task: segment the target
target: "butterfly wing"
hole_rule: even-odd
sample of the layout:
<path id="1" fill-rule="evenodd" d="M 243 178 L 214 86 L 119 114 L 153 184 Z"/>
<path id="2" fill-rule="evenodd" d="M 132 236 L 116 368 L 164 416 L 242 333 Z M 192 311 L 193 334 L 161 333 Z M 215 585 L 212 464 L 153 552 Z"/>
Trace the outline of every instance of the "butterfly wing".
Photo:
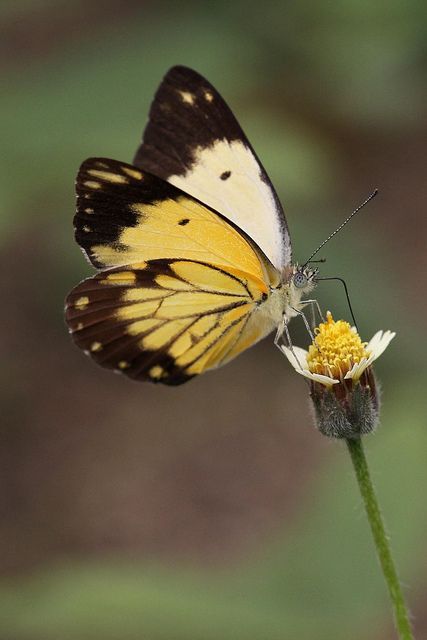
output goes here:
<path id="1" fill-rule="evenodd" d="M 77 210 L 74 220 L 76 241 L 82 248 L 93 265 L 100 269 L 126 265 L 159 258 L 180 258 L 206 262 L 238 272 L 246 272 L 259 281 L 259 287 L 267 288 L 266 282 L 277 282 L 279 277 L 277 272 L 263 253 L 244 233 L 237 229 L 227 219 L 179 189 L 159 178 L 128 164 L 104 158 L 90 158 L 82 164 L 76 181 L 77 201 Z"/>
<path id="2" fill-rule="evenodd" d="M 220 95 L 209 82 L 193 70 L 180 66 L 172 68 L 165 76 L 156 94 L 150 110 L 149 121 L 143 136 L 143 141 L 136 154 L 134 164 L 164 179 L 200 200 L 225 216 L 248 234 L 264 252 L 279 271 L 291 264 L 291 243 L 285 217 L 277 195 L 263 167 L 233 114 Z"/>
<path id="3" fill-rule="evenodd" d="M 82 164 L 77 180 L 77 212 L 75 218 L 76 239 L 90 260 L 102 272 L 78 285 L 67 298 L 66 319 L 76 344 L 91 355 L 99 364 L 123 372 L 132 378 L 178 385 L 197 374 L 226 362 L 271 331 L 277 320 L 262 312 L 273 288 L 280 285 L 280 276 L 259 248 L 227 219 L 161 179 L 127 164 L 105 159 L 91 159 Z"/>
<path id="4" fill-rule="evenodd" d="M 107 270 L 82 282 L 69 293 L 66 304 L 66 319 L 75 342 L 100 365 L 123 373 L 136 380 L 147 380 L 173 385 L 181 384 L 196 375 L 227 362 L 268 333 L 275 326 L 271 319 L 256 312 L 265 296 L 253 281 L 248 287 L 248 279 L 211 265 L 190 260 L 156 259 L 130 268 Z"/>

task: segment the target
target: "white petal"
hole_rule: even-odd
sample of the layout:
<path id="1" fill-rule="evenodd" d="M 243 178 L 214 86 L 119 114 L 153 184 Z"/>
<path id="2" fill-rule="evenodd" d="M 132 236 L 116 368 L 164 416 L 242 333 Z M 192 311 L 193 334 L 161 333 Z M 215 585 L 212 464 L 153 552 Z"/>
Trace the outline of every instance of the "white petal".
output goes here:
<path id="1" fill-rule="evenodd" d="M 361 363 L 355 363 L 352 368 L 348 371 L 344 377 L 344 379 L 353 379 L 355 376 L 357 371 L 360 364 Z"/>
<path id="2" fill-rule="evenodd" d="M 368 343 L 366 347 L 366 350 L 372 353 L 374 351 L 375 351 L 378 345 L 381 340 L 383 333 L 382 329 L 376 332 L 376 333 L 371 339 Z"/>
<path id="3" fill-rule="evenodd" d="M 288 347 L 282 345 L 281 348 L 283 352 L 289 361 L 292 366 L 299 372 L 303 369 L 308 370 L 307 359 L 308 352 L 300 347 L 294 346 L 293 345 L 292 350 Z"/>
<path id="4" fill-rule="evenodd" d="M 368 358 L 362 358 L 359 362 L 354 364 L 352 368 L 347 373 L 343 378 L 348 379 L 358 380 L 362 374 L 365 369 L 370 365 L 373 360 L 372 355 Z"/>
<path id="5" fill-rule="evenodd" d="M 382 354 L 396 334 L 389 331 L 384 332 L 379 330 L 370 341 L 366 347 L 366 351 L 370 352 L 370 356 L 367 358 L 363 358 L 359 363 L 355 363 L 349 372 L 345 375 L 345 379 L 349 379 L 358 380 L 364 371 Z"/>
<path id="6" fill-rule="evenodd" d="M 296 372 L 304 376 L 305 377 L 320 383 L 328 387 L 332 386 L 334 384 L 338 384 L 340 381 L 321 374 L 312 373 L 306 369 L 296 369 Z"/>
<path id="7" fill-rule="evenodd" d="M 383 353 L 390 343 L 393 338 L 395 337 L 396 333 L 388 330 L 386 332 L 378 331 L 367 345 L 366 350 L 371 352 L 370 360 L 372 358 L 371 362 L 377 359 Z"/>
<path id="8" fill-rule="evenodd" d="M 307 358 L 308 352 L 300 347 L 293 346 L 292 350 L 282 344 L 281 349 L 297 373 L 307 378 L 320 383 L 330 388 L 334 384 L 340 383 L 338 382 L 340 381 L 321 374 L 311 373 L 308 369 Z"/>

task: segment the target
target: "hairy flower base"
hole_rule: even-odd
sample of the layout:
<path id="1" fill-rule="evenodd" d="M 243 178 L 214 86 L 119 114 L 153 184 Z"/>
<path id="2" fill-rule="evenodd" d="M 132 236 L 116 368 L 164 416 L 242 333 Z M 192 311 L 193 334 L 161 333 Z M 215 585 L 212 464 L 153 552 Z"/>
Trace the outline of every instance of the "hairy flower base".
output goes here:
<path id="1" fill-rule="evenodd" d="M 356 438 L 374 431 L 378 424 L 379 418 L 379 396 L 372 368 L 364 371 L 356 385 L 351 379 L 344 380 L 342 384 L 328 388 L 317 382 L 312 381 L 310 385 L 311 389 L 310 394 L 313 404 L 316 426 L 323 435 L 334 438 Z"/>

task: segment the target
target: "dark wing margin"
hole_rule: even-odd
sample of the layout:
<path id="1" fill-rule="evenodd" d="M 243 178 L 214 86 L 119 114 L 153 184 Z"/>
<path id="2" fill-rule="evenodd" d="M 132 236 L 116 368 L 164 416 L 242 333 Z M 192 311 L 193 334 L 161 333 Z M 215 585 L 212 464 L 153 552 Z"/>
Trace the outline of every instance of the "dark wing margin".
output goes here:
<path id="1" fill-rule="evenodd" d="M 216 89 L 202 76 L 193 70 L 183 66 L 177 66 L 170 69 L 165 76 L 156 93 L 150 109 L 149 120 L 143 135 L 143 140 L 134 157 L 134 164 L 180 187 L 230 218 L 247 233 L 263 250 L 278 269 L 291 264 L 291 243 L 285 216 L 277 194 L 263 166 L 231 110 Z M 225 153 L 224 165 L 217 176 L 209 176 L 211 193 L 201 181 L 199 174 L 196 178 L 192 173 L 196 167 L 200 150 L 213 149 L 218 141 L 231 145 L 238 143 L 255 162 L 257 167 L 256 175 L 248 175 L 247 186 L 253 189 L 256 179 L 265 185 L 255 188 L 254 195 L 265 190 L 263 208 L 272 210 L 271 219 L 263 222 L 275 226 L 282 239 L 277 248 L 271 240 L 264 243 L 259 232 L 265 213 L 257 210 L 258 222 L 246 218 L 247 202 L 242 202 L 242 212 L 237 211 L 232 197 L 227 204 L 227 189 L 233 190 L 234 168 L 238 177 L 237 188 L 242 188 L 241 180 L 243 167 L 236 153 L 236 167 L 230 167 Z M 221 206 L 216 193 L 222 188 L 225 205 Z M 262 203 L 255 202 L 256 209 Z"/>
<path id="2" fill-rule="evenodd" d="M 138 227 L 139 221 L 138 213 L 131 206 L 137 203 L 148 205 L 170 199 L 176 199 L 180 192 L 173 186 L 128 164 L 105 158 L 88 158 L 80 167 L 76 181 L 77 208 L 74 219 L 75 239 L 95 267 L 104 268 L 105 264 L 97 258 L 93 251 L 93 247 L 99 245 L 108 245 L 124 251 L 125 247 L 120 247 L 120 236 L 124 228 Z"/>

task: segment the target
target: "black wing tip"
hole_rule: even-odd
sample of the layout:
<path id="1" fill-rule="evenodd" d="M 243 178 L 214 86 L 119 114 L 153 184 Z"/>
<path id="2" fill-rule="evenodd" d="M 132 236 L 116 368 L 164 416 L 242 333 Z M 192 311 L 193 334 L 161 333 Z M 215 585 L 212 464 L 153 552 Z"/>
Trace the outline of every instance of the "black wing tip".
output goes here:
<path id="1" fill-rule="evenodd" d="M 197 71 L 192 68 L 185 65 L 174 65 L 165 74 L 164 78 L 171 78 L 177 76 L 181 77 L 183 76 L 187 78 L 200 79 L 207 82 L 204 76 Z"/>
<path id="2" fill-rule="evenodd" d="M 226 102 L 223 99 L 218 91 L 204 75 L 193 69 L 184 65 L 177 65 L 170 68 L 162 79 L 157 91 L 156 96 L 162 93 L 165 88 L 179 89 L 179 88 L 191 90 L 200 96 L 207 91 L 216 97 L 216 102 L 221 102 L 221 109 L 225 111 L 228 118 L 235 120 L 235 118 Z M 233 124 L 239 126 L 239 133 L 244 136 L 237 121 Z"/>

